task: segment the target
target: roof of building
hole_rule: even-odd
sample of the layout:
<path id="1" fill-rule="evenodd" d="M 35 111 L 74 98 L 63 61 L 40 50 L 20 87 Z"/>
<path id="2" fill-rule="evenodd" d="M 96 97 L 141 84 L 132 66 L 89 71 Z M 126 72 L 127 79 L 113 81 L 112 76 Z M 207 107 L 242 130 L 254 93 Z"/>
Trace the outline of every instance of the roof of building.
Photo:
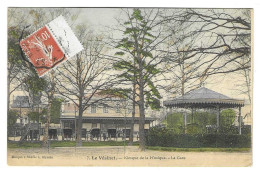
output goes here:
<path id="1" fill-rule="evenodd" d="M 83 120 L 123 120 L 123 121 L 125 120 L 130 121 L 128 120 L 132 120 L 132 117 L 82 117 Z M 75 117 L 75 116 L 61 116 L 60 119 L 65 120 L 75 120 Z M 153 121 L 157 119 L 155 118 L 149 117 L 145 117 L 145 121 Z M 139 120 L 139 117 L 135 117 L 134 119 L 137 120 Z M 76 116 L 76 118 L 78 118 L 78 116 Z"/>
<path id="2" fill-rule="evenodd" d="M 164 106 L 169 107 L 189 108 L 214 108 L 218 107 L 223 108 L 231 108 L 244 106 L 244 101 L 242 100 L 234 99 L 222 94 L 209 89 L 204 87 L 189 92 L 180 97 L 169 100 L 163 102 Z"/>
<path id="3" fill-rule="evenodd" d="M 16 97 L 13 102 L 12 107 L 13 108 L 29 108 L 30 106 L 29 101 L 29 97 L 27 96 L 16 96 Z"/>

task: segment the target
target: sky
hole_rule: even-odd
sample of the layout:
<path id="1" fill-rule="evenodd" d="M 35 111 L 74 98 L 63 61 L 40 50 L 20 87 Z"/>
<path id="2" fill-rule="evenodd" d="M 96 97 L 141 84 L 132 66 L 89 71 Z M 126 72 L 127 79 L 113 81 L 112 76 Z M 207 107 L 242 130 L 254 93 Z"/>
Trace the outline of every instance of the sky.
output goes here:
<path id="1" fill-rule="evenodd" d="M 120 14 L 120 8 L 81 8 L 79 9 L 72 9 L 75 11 L 80 10 L 80 14 L 78 17 L 78 21 L 80 22 L 84 22 L 89 23 L 96 33 L 97 32 L 104 30 L 105 25 L 106 26 L 110 26 L 118 24 L 117 23 L 115 19 L 116 16 L 117 18 Z M 226 95 L 232 98 L 245 99 L 247 99 L 247 96 L 245 95 L 240 94 L 237 90 L 234 90 L 237 84 L 238 80 L 241 80 L 234 74 L 230 74 L 226 75 L 217 75 L 213 77 L 210 78 L 204 86 L 208 88 Z"/>
<path id="2" fill-rule="evenodd" d="M 102 26 L 107 26 L 116 24 L 116 20 L 113 18 L 117 17 L 118 14 L 120 14 L 120 8 L 81 8 L 79 9 L 73 9 L 73 11 L 81 10 L 80 11 L 80 15 L 79 13 L 78 19 L 81 23 L 82 22 L 90 23 L 92 27 L 96 28 L 94 29 L 99 29 L 101 25 Z"/>
<path id="3" fill-rule="evenodd" d="M 78 17 L 75 24 L 79 24 L 83 23 L 90 27 L 95 33 L 101 33 L 105 31 L 107 31 L 107 26 L 114 26 L 117 24 L 116 17 L 120 17 L 121 12 L 121 8 L 72 8 L 70 9 L 74 14 L 79 13 Z M 232 98 L 245 99 L 247 99 L 247 97 L 248 96 L 239 94 L 234 88 L 236 87 L 237 82 L 240 78 L 236 77 L 238 76 L 233 74 L 229 74 L 225 76 L 221 75 L 216 75 L 213 77 L 209 78 L 204 86 L 215 91 L 226 95 Z M 117 32 L 115 30 L 113 34 L 115 34 L 116 36 Z"/>

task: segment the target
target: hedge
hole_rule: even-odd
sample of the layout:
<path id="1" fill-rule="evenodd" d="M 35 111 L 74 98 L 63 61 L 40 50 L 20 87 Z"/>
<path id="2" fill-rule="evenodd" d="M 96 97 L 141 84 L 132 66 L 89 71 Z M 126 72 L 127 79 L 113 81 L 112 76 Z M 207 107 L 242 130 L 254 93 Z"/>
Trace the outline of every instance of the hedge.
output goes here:
<path id="1" fill-rule="evenodd" d="M 147 146 L 159 146 L 166 147 L 187 148 L 197 148 L 206 147 L 211 148 L 209 147 L 224 148 L 250 148 L 251 146 L 251 135 L 247 134 L 248 135 L 226 134 L 175 134 L 170 130 L 163 128 L 152 128 L 146 135 L 146 142 Z"/>

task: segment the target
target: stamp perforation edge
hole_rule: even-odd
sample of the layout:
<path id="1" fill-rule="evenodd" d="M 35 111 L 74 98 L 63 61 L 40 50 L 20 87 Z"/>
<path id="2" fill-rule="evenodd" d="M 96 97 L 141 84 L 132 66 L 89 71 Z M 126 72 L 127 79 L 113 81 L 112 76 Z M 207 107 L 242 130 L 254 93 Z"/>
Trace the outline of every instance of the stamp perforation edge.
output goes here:
<path id="1" fill-rule="evenodd" d="M 66 50 L 65 50 L 66 48 L 61 44 L 60 43 L 58 40 L 58 38 L 55 33 L 52 29 L 49 24 L 53 21 L 59 18 L 59 17 L 63 17 L 62 18 L 67 25 L 69 30 L 77 40 L 79 44 L 80 44 L 82 48 L 79 52 L 74 55 L 74 56 L 84 49 L 83 44 L 81 42 L 76 36 L 74 32 L 71 28 L 66 19 L 61 15 L 57 17 L 53 20 L 47 24 L 46 25 L 46 26 L 51 33 L 52 33 L 54 38 L 56 42 L 61 48 L 62 49 L 64 54 L 66 54 L 68 59 L 70 59 L 71 58 Z"/>

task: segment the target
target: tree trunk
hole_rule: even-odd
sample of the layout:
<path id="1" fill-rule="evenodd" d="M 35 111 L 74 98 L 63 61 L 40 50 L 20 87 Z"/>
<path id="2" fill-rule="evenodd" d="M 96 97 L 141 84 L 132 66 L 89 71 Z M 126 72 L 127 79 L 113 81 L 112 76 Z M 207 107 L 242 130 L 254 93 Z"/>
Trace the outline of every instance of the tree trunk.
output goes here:
<path id="1" fill-rule="evenodd" d="M 7 84 L 7 97 L 8 95 L 7 100 L 7 121 L 9 121 L 9 115 L 8 117 L 10 105 L 10 95 L 11 97 L 10 92 L 10 74 L 8 73 L 10 73 L 8 70 Z M 9 132 L 8 130 L 7 139 L 8 141 Z M 9 131 L 9 126 L 8 129 Z"/>
<path id="2" fill-rule="evenodd" d="M 134 132 L 134 125 L 135 111 L 135 103 L 133 103 L 132 117 L 131 122 L 131 127 L 129 140 L 129 144 L 130 146 L 133 145 L 134 136 L 133 138 Z"/>
<path id="3" fill-rule="evenodd" d="M 49 132 L 49 127 L 51 115 L 50 112 L 51 114 L 50 110 L 51 112 L 51 107 L 53 99 L 54 93 L 55 93 L 54 86 L 55 82 L 54 81 L 54 72 L 52 69 L 51 74 L 51 81 L 50 86 L 51 84 L 51 89 L 49 93 L 48 94 L 48 102 L 47 117 L 45 127 L 45 133 L 43 139 L 43 147 L 48 147 L 49 145 L 49 135 L 48 130 Z"/>
<path id="4" fill-rule="evenodd" d="M 42 146 L 46 148 L 47 148 L 49 143 L 48 144 L 49 137 L 48 130 L 49 132 L 50 117 L 51 104 L 51 100 L 50 99 L 48 103 L 48 107 L 47 112 L 48 110 L 47 114 L 45 126 L 45 130 L 43 140 L 43 144 Z"/>
<path id="5" fill-rule="evenodd" d="M 185 92 L 184 83 L 185 85 L 185 78 L 183 73 L 181 84 L 181 95 L 183 96 Z"/>
<path id="6" fill-rule="evenodd" d="M 140 113 L 139 128 L 140 143 L 139 146 L 140 150 L 143 151 L 145 150 L 145 134 L 144 130 L 145 118 L 144 100 L 144 96 L 142 95 L 141 94 L 142 91 L 140 91 L 140 100 L 139 109 Z"/>
<path id="7" fill-rule="evenodd" d="M 81 147 L 82 145 L 82 138 L 81 140 L 82 132 L 82 117 L 83 113 L 82 106 L 80 106 L 79 109 L 79 118 L 77 122 L 76 138 L 76 145 L 77 147 Z"/>
<path id="8" fill-rule="evenodd" d="M 10 104 L 10 75 L 8 70 L 7 84 L 7 96 L 8 94 L 7 100 L 8 98 L 7 103 L 7 112 L 9 112 Z"/>
<path id="9" fill-rule="evenodd" d="M 142 65 L 140 62 L 139 66 L 140 70 L 139 75 L 140 76 L 139 81 L 139 109 L 140 113 L 139 126 L 139 134 L 140 138 L 139 147 L 141 151 L 144 151 L 145 149 L 145 134 L 144 130 L 145 120 L 145 116 L 144 99 L 144 88 L 142 72 Z"/>
<path id="10" fill-rule="evenodd" d="M 251 104 L 251 88 L 250 90 L 251 86 L 251 81 L 250 76 L 250 72 L 245 69 L 244 71 L 246 79 L 247 93 L 250 104 Z"/>
<path id="11" fill-rule="evenodd" d="M 132 109 L 133 107 L 132 112 L 131 127 L 129 141 L 129 145 L 133 145 L 133 144 L 134 136 L 133 138 L 134 130 L 134 124 L 135 114 L 135 110 L 136 102 L 135 104 L 136 98 L 135 100 L 136 94 L 136 88 L 135 75 L 134 75 L 133 90 L 133 105 Z"/>

